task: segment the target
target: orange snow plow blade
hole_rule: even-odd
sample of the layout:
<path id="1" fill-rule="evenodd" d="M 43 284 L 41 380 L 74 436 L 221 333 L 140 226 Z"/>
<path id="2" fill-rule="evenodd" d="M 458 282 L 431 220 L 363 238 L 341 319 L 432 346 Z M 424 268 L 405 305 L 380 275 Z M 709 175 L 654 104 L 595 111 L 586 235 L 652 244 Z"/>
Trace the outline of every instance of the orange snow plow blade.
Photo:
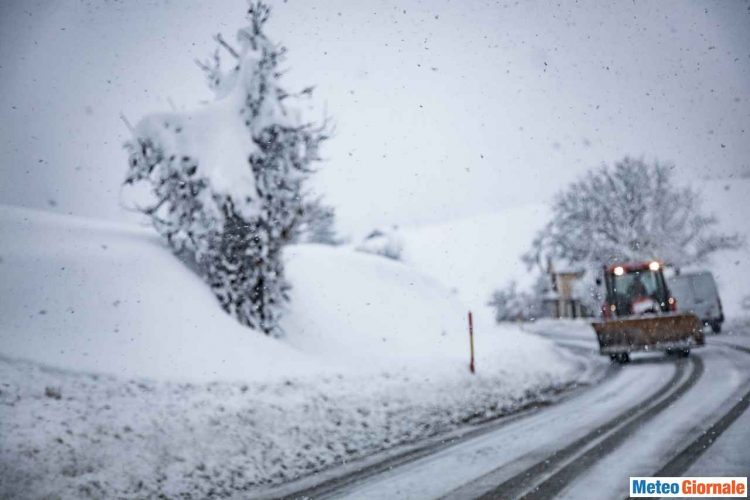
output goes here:
<path id="1" fill-rule="evenodd" d="M 698 317 L 692 314 L 684 313 L 636 317 L 607 320 L 591 323 L 598 336 L 601 354 L 614 354 L 638 351 L 678 349 L 683 349 L 704 345 L 704 337 L 702 325 Z"/>

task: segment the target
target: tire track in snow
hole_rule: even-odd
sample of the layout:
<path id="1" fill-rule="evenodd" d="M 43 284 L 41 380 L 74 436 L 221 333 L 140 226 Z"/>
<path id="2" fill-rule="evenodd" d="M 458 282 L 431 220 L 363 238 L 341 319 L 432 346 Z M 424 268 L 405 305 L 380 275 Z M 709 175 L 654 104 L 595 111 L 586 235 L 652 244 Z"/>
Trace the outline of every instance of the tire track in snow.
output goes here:
<path id="1" fill-rule="evenodd" d="M 713 340 L 708 345 L 713 345 L 730 348 L 739 351 L 743 352 L 750 355 L 750 348 L 744 346 L 738 345 L 728 342 Z"/>
<path id="2" fill-rule="evenodd" d="M 702 434 L 668 462 L 664 467 L 654 474 L 654 476 L 663 476 L 672 477 L 681 476 L 736 419 L 739 418 L 750 405 L 750 391 L 747 391 L 736 404 L 717 421 L 713 424 Z"/>
<path id="3" fill-rule="evenodd" d="M 386 457 L 369 464 L 365 464 L 342 475 L 335 475 L 310 486 L 297 488 L 288 488 L 289 485 L 283 485 L 278 490 L 260 494 L 259 498 L 278 500 L 305 498 L 324 498 L 333 495 L 347 487 L 392 469 L 419 459 L 484 434 L 494 432 L 500 428 L 534 414 L 547 406 L 560 404 L 575 397 L 596 386 L 601 382 L 610 378 L 613 374 L 621 369 L 619 365 L 610 364 L 603 368 L 594 370 L 595 374 L 591 380 L 566 391 L 548 401 L 533 401 L 509 414 L 496 417 L 484 422 L 478 423 L 476 428 L 460 429 L 448 436 L 440 435 L 427 439 L 424 443 L 408 448 L 402 452 L 397 452 L 391 455 L 389 450 L 385 450 Z M 579 346 L 563 346 L 567 349 L 590 354 L 590 349 Z M 302 482 L 308 478 L 301 478 Z M 366 456 L 363 461 L 368 461 Z"/>
<path id="4" fill-rule="evenodd" d="M 739 401 L 735 404 L 716 421 L 704 432 L 690 443 L 661 468 L 654 476 L 671 477 L 681 476 L 715 442 L 718 437 L 732 425 L 750 406 L 750 391 L 746 391 L 740 398 Z M 750 348 L 723 342 L 712 342 L 712 344 L 742 352 L 750 355 Z"/>
<path id="5" fill-rule="evenodd" d="M 477 424 L 481 427 L 471 429 L 448 436 L 440 435 L 427 439 L 427 443 L 394 455 L 372 464 L 362 467 L 342 476 L 335 476 L 311 487 L 295 490 L 290 493 L 263 495 L 259 497 L 277 500 L 294 500 L 302 498 L 325 498 L 336 493 L 341 489 L 405 464 L 412 462 L 483 434 L 493 432 L 499 428 L 526 417 L 548 406 L 556 404 L 575 396 L 579 391 L 588 388 L 581 386 L 562 396 L 559 400 L 549 401 L 535 401 L 516 409 L 514 413 L 500 416 L 486 422 Z"/>
<path id="6" fill-rule="evenodd" d="M 692 369 L 687 379 L 666 396 L 649 405 L 636 416 L 619 427 L 601 441 L 566 465 L 522 497 L 525 500 L 544 498 L 550 498 L 568 484 L 582 472 L 610 453 L 631 436 L 636 429 L 666 409 L 697 383 L 704 371 L 704 364 L 700 358 L 691 358 Z"/>
<path id="7" fill-rule="evenodd" d="M 507 498 L 550 498 L 570 481 L 597 461 L 610 452 L 626 439 L 636 427 L 651 419 L 680 397 L 696 383 L 704 371 L 703 361 L 698 358 L 690 358 L 689 361 L 678 361 L 673 377 L 656 392 L 665 394 L 653 402 L 641 401 L 562 449 L 527 469 L 506 480 L 491 490 L 478 497 L 482 499 Z M 467 492 L 460 488 L 445 496 L 445 498 L 465 497 Z M 690 364 L 692 370 L 686 379 L 680 383 L 684 376 L 686 364 Z M 553 471 L 549 476 L 540 483 L 536 483 L 537 478 Z M 487 483 L 486 476 L 492 476 L 494 471 L 476 481 Z M 465 488 L 472 489 L 474 481 Z"/>

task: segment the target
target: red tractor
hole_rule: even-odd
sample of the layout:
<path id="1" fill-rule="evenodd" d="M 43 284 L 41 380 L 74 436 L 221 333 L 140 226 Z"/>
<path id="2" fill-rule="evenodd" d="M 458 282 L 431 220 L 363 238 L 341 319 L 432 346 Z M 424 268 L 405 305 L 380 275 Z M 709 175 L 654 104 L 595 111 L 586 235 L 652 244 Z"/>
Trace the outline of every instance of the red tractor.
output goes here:
<path id="1" fill-rule="evenodd" d="M 676 299 L 669 292 L 663 273 L 663 265 L 659 260 L 633 263 L 621 263 L 603 267 L 603 278 L 606 291 L 605 302 L 602 307 L 602 320 L 592 323 L 598 338 L 601 353 L 610 356 L 613 360 L 623 363 L 629 361 L 630 353 L 636 351 L 663 351 L 687 356 L 691 348 L 704 345 L 704 338 L 701 321 L 693 314 L 678 312 Z"/>

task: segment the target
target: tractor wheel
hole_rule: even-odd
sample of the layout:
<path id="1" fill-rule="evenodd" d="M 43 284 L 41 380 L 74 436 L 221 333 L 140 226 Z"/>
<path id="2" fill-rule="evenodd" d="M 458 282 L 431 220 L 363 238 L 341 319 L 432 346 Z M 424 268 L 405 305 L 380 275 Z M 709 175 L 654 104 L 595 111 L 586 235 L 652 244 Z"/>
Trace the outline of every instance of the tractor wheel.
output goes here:
<path id="1" fill-rule="evenodd" d="M 712 330 L 714 334 L 718 334 L 721 333 L 722 324 L 718 321 L 715 321 L 710 324 Z"/>
<path id="2" fill-rule="evenodd" d="M 630 358 L 628 353 L 618 353 L 614 354 L 610 354 L 610 359 L 614 362 L 616 362 L 620 364 L 624 364 L 630 362 Z"/>

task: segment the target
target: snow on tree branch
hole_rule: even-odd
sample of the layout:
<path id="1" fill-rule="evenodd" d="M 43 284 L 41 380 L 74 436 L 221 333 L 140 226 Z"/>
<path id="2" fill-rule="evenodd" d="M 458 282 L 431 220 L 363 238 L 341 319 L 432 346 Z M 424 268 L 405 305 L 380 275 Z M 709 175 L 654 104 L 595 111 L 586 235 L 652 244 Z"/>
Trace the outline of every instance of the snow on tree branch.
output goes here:
<path id="1" fill-rule="evenodd" d="M 291 97 L 309 96 L 310 92 L 292 94 L 281 87 L 279 67 L 286 49 L 271 42 L 262 29 L 270 14 L 270 8 L 262 2 L 251 2 L 248 13 L 248 25 L 237 32 L 237 48 L 218 35 L 214 39 L 219 47 L 208 62 L 199 62 L 216 97 L 214 102 L 191 113 L 161 113 L 148 115 L 135 127 L 134 138 L 125 145 L 129 155 L 129 168 L 124 184 L 132 188 L 135 208 L 150 217 L 154 226 L 175 252 L 188 257 L 196 264 L 224 308 L 244 324 L 269 334 L 278 332 L 278 320 L 288 296 L 281 255 L 283 247 L 295 239 L 307 202 L 303 186 L 313 170 L 312 164 L 319 160 L 318 147 L 327 138 L 326 125 L 304 122 L 295 108 L 287 106 Z M 233 60 L 231 68 L 224 71 L 219 48 L 223 48 Z"/>
<path id="2" fill-rule="evenodd" d="M 590 171 L 557 195 L 553 204 L 553 217 L 544 229 L 536 235 L 530 251 L 523 257 L 527 264 L 542 264 L 546 256 L 586 265 L 599 265 L 619 261 L 661 259 L 677 266 L 683 266 L 703 261 L 710 254 L 719 250 L 736 248 L 744 244 L 738 235 L 722 234 L 716 231 L 716 218 L 702 212 L 700 197 L 694 189 L 674 185 L 671 165 L 657 162 L 650 164 L 638 159 L 626 157 L 611 167 L 602 167 Z"/>

